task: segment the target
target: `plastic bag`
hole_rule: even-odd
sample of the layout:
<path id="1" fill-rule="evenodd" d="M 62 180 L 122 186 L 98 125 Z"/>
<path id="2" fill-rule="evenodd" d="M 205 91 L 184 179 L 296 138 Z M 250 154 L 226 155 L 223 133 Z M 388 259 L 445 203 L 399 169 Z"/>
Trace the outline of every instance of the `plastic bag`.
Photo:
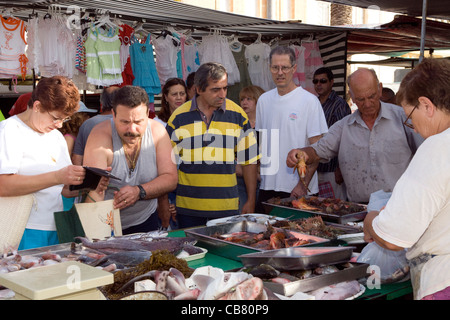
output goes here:
<path id="1" fill-rule="evenodd" d="M 392 192 L 388 192 L 383 190 L 378 190 L 378 191 L 371 193 L 368 205 L 367 206 L 367 211 L 380 211 L 382 207 L 386 205 L 392 194 Z"/>
<path id="2" fill-rule="evenodd" d="M 375 276 L 380 276 L 380 284 L 401 281 L 409 279 L 409 266 L 406 257 L 406 250 L 394 251 L 382 248 L 374 242 L 372 242 L 365 246 L 361 253 L 357 258 L 357 262 L 362 263 L 366 263 L 373 267 L 378 267 L 377 269 L 372 267 L 372 271 L 375 271 Z"/>

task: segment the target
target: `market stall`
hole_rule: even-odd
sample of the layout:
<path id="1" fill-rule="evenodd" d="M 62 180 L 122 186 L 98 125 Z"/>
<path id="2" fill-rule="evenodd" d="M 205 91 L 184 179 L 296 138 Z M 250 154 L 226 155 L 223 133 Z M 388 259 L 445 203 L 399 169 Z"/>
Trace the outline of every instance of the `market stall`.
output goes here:
<path id="1" fill-rule="evenodd" d="M 228 221 L 212 221 L 206 226 L 172 231 L 165 234 L 154 232 L 112 238 L 96 242 L 80 237 L 81 243 L 66 243 L 54 246 L 27 250 L 6 256 L 1 260 L 0 283 L 3 288 L 0 292 L 0 296 L 9 299 L 119 299 L 139 291 L 161 291 L 170 299 L 214 299 L 228 295 L 230 287 L 223 287 L 225 283 L 216 283 L 214 289 L 203 287 L 199 278 L 210 276 L 212 272 L 219 272 L 221 276 L 239 277 L 234 286 L 256 277 L 261 288 L 270 299 L 392 299 L 408 297 L 412 291 L 408 277 L 381 282 L 369 272 L 369 264 L 358 262 L 357 258 L 363 245 L 359 227 L 331 222 L 322 220 L 322 216 L 294 208 L 273 207 L 269 215 L 258 214 L 235 217 Z M 79 292 L 72 292 L 64 287 L 63 279 L 67 280 L 66 267 L 56 266 L 62 264 L 82 264 L 89 276 L 81 281 L 89 284 Z M 165 270 L 165 277 L 174 277 L 166 283 L 177 280 L 183 284 L 179 292 L 160 287 L 159 278 Z M 60 280 L 59 284 L 42 281 L 38 284 L 30 279 L 42 279 L 50 275 Z M 231 300 L 243 298 L 254 299 L 242 288 L 244 296 L 227 296 Z M 269 243 L 274 247 L 262 247 L 260 243 Z M 340 296 L 328 293 L 333 289 L 338 291 Z"/>

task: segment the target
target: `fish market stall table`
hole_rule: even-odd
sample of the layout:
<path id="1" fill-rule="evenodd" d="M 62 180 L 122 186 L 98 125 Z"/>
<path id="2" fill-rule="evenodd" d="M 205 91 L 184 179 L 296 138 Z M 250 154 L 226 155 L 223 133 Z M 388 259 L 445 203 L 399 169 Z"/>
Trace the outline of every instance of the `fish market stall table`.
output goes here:
<path id="1" fill-rule="evenodd" d="M 365 293 L 357 299 L 369 300 L 380 299 L 386 300 L 401 299 L 412 299 L 412 289 L 411 280 L 406 281 L 381 284 L 379 288 L 370 288 L 366 287 Z M 294 211 L 288 208 L 284 208 L 279 206 L 266 207 L 266 214 L 279 217 L 286 218 L 292 220 L 292 219 L 309 218 L 314 216 L 314 213 L 305 211 L 297 210 Z M 356 247 L 361 250 L 366 244 L 358 244 Z M 345 241 L 339 240 L 339 245 L 347 245 Z M 352 242 L 351 246 L 355 246 Z M 333 245 L 333 242 L 329 243 Z"/>

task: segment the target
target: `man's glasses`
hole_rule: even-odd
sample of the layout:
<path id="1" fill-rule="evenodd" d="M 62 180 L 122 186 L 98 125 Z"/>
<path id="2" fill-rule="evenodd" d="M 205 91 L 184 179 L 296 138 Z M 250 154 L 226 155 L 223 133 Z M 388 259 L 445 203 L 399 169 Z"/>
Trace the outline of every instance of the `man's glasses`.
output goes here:
<path id="1" fill-rule="evenodd" d="M 281 68 L 282 73 L 287 73 L 291 70 L 293 66 L 270 66 L 270 71 L 273 73 L 278 73 Z"/>
<path id="2" fill-rule="evenodd" d="M 418 104 L 414 106 L 414 107 L 406 119 L 403 123 L 403 125 L 408 127 L 412 129 L 414 129 L 414 125 L 412 123 L 408 123 L 408 121 L 411 117 L 412 114 L 418 106 Z"/>
<path id="3" fill-rule="evenodd" d="M 58 118 L 54 116 L 48 111 L 47 112 L 52 118 L 52 120 L 54 124 L 63 123 L 67 122 L 71 120 L 71 117 L 69 116 L 65 118 L 61 119 L 62 118 Z"/>
<path id="4" fill-rule="evenodd" d="M 318 80 L 320 79 L 316 79 L 312 80 L 313 84 L 317 84 L 319 82 L 322 84 L 324 84 L 328 82 L 328 79 L 322 78 L 323 79 Z"/>

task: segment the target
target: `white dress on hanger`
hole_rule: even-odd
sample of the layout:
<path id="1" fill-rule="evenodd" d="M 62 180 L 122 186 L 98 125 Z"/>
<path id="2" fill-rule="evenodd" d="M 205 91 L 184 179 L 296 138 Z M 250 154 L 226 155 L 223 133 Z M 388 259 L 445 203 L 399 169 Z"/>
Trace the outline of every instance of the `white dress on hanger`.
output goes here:
<path id="1" fill-rule="evenodd" d="M 180 47 L 175 45 L 173 40 L 179 41 L 170 35 L 163 36 L 159 36 L 152 34 L 151 38 L 155 53 L 156 57 L 155 65 L 157 70 L 161 85 L 162 87 L 169 78 L 178 78 L 177 67 L 177 57 Z"/>
<path id="2" fill-rule="evenodd" d="M 253 85 L 259 86 L 266 91 L 272 90 L 275 86 L 269 68 L 269 58 L 271 49 L 269 45 L 265 43 L 261 42 L 256 42 L 251 44 L 246 47 L 245 55 L 248 62 L 248 69 Z"/>
<path id="3" fill-rule="evenodd" d="M 228 77 L 228 85 L 232 85 L 236 83 L 240 82 L 240 73 L 233 55 L 229 46 L 228 41 L 226 37 L 221 35 L 217 35 L 207 35 L 202 38 L 202 42 L 199 47 L 199 51 L 200 59 L 201 64 L 209 62 L 217 62 L 223 65 L 227 71 Z"/>

